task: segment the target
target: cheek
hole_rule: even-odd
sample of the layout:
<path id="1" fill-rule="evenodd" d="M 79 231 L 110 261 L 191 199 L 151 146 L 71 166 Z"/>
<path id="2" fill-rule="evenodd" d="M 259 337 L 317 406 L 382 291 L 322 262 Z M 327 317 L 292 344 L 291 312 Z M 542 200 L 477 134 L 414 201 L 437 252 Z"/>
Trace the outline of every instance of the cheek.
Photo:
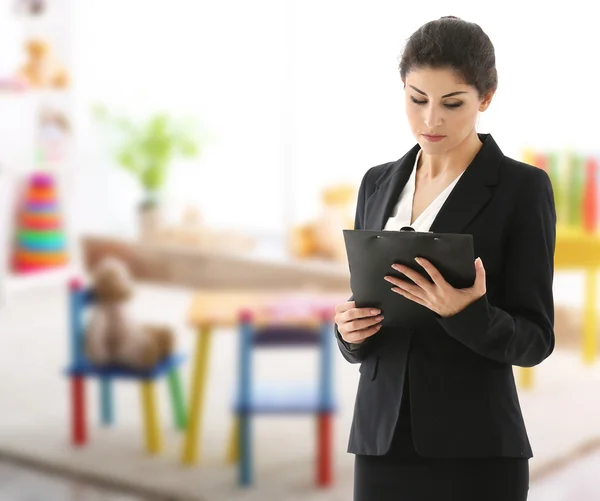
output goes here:
<path id="1" fill-rule="evenodd" d="M 475 125 L 477 116 L 477 110 L 469 109 L 465 109 L 463 110 L 457 110 L 447 115 L 447 123 L 451 124 L 453 128 L 457 130 L 464 129 L 470 129 Z"/>
<path id="2" fill-rule="evenodd" d="M 421 112 L 420 114 L 420 109 L 413 105 L 406 104 L 406 115 L 409 123 L 412 129 L 418 126 L 422 121 Z"/>

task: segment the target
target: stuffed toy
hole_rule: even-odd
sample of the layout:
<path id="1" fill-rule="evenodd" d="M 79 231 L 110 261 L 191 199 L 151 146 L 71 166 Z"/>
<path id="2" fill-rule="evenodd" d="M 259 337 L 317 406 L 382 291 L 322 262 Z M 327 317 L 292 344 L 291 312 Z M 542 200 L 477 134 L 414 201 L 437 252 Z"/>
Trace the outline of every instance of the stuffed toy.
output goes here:
<path id="1" fill-rule="evenodd" d="M 84 348 L 86 356 L 92 364 L 100 366 L 119 366 L 139 370 L 145 370 L 153 367 L 172 353 L 174 346 L 174 334 L 168 326 L 143 326 L 134 321 L 127 309 L 127 303 L 133 295 L 134 287 L 129 271 L 123 262 L 113 257 L 107 257 L 98 263 L 93 272 L 92 288 L 95 300 L 84 333 Z"/>
<path id="2" fill-rule="evenodd" d="M 28 57 L 27 61 L 20 71 L 19 76 L 25 80 L 32 89 L 48 88 L 62 89 L 68 86 L 68 77 L 66 69 L 56 61 L 51 53 L 50 46 L 42 40 L 36 39 L 32 39 L 27 42 L 25 47 Z"/>
<path id="3" fill-rule="evenodd" d="M 292 256 L 299 259 L 320 258 L 346 264 L 347 258 L 343 236 L 343 229 L 352 229 L 354 225 L 354 215 L 352 207 L 356 196 L 356 189 L 350 185 L 340 185 L 326 188 L 321 195 L 322 208 L 319 217 L 313 221 L 293 228 L 290 235 L 289 243 Z"/>

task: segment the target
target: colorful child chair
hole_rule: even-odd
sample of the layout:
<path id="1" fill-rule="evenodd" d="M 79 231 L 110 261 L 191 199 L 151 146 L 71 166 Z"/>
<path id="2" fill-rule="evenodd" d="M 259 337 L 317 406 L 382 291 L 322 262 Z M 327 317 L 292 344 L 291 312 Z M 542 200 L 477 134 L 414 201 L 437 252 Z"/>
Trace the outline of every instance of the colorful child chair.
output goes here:
<path id="1" fill-rule="evenodd" d="M 267 325 L 256 323 L 251 312 L 245 311 L 240 314 L 240 339 L 237 401 L 233 409 L 237 417 L 229 448 L 229 461 L 238 463 L 238 482 L 242 487 L 250 486 L 253 482 L 252 417 L 258 414 L 312 414 L 316 416 L 317 422 L 316 453 L 316 484 L 320 487 L 328 487 L 332 481 L 332 418 L 335 411 L 332 378 L 332 353 L 333 325 L 329 311 L 320 314 L 320 321 L 312 324 L 300 325 L 273 324 Z M 320 351 L 320 367 L 317 384 L 294 387 L 283 382 L 276 385 L 256 384 L 252 377 L 252 355 L 255 348 L 273 348 L 284 347 L 317 347 Z"/>
<path id="2" fill-rule="evenodd" d="M 91 377 L 98 377 L 100 385 L 100 419 L 102 424 L 108 426 L 114 424 L 113 379 L 140 380 L 142 411 L 145 429 L 145 443 L 147 452 L 151 454 L 161 453 L 162 441 L 159 423 L 155 385 L 157 379 L 164 376 L 168 377 L 175 427 L 180 431 L 186 428 L 186 417 L 180 377 L 178 369 L 184 360 L 183 354 L 174 354 L 148 371 L 137 371 L 120 367 L 99 367 L 92 364 L 86 359 L 83 348 L 83 336 L 84 328 L 83 315 L 86 307 L 94 303 L 94 295 L 91 289 L 83 287 L 80 281 L 75 279 L 70 282 L 69 288 L 70 300 L 71 362 L 66 372 L 71 377 L 71 436 L 73 445 L 84 446 L 88 440 L 86 408 L 85 379 Z"/>

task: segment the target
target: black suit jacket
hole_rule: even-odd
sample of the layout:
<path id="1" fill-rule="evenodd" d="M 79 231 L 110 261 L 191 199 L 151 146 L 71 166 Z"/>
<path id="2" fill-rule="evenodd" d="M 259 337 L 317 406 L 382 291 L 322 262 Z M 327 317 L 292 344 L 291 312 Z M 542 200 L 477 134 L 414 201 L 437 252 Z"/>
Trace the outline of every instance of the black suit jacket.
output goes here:
<path id="1" fill-rule="evenodd" d="M 542 170 L 506 157 L 491 136 L 479 134 L 484 144 L 451 193 L 429 230 L 436 232 L 471 233 L 474 239 L 475 255 L 481 257 L 486 271 L 486 294 L 452 317 L 435 319 L 414 329 L 385 328 L 359 345 L 348 345 L 336 331 L 339 348 L 347 361 L 360 364 L 360 376 L 348 448 L 349 453 L 383 456 L 389 449 L 400 409 L 405 373 L 409 370 L 410 402 L 414 446 L 419 454 L 429 457 L 533 457 L 518 399 L 512 366 L 532 367 L 546 359 L 554 349 L 554 325 L 553 284 L 556 217 L 552 187 L 548 175 Z M 418 144 L 398 161 L 372 167 L 364 176 L 359 190 L 355 225 L 356 229 L 381 230 L 390 215 L 411 172 L 419 149 Z"/>

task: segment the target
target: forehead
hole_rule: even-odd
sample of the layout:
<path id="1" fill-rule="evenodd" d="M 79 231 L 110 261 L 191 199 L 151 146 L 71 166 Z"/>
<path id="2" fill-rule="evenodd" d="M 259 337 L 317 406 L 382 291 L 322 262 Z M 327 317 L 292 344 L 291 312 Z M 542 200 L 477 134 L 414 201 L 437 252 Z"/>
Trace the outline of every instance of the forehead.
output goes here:
<path id="1" fill-rule="evenodd" d="M 430 96 L 441 96 L 452 92 L 463 91 L 476 94 L 476 90 L 470 85 L 466 84 L 459 74 L 454 70 L 446 68 L 439 68 L 419 67 L 411 70 L 406 76 L 406 85 L 415 87 L 424 92 Z"/>

